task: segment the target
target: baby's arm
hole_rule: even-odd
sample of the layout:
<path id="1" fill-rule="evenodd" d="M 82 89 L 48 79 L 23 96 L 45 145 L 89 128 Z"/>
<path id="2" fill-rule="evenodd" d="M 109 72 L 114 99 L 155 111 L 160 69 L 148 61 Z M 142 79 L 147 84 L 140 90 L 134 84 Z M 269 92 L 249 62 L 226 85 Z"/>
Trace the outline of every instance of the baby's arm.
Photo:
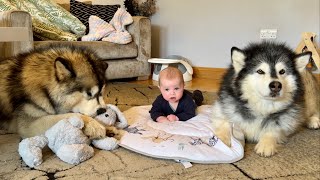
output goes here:
<path id="1" fill-rule="evenodd" d="M 170 121 L 167 117 L 163 116 L 159 116 L 156 120 L 156 122 L 162 123 L 165 122 L 169 122 Z"/>
<path id="2" fill-rule="evenodd" d="M 157 122 L 163 122 L 168 121 L 167 117 L 165 115 L 162 110 L 161 105 L 162 105 L 162 101 L 160 97 L 158 96 L 154 102 L 153 102 L 151 110 L 149 112 L 152 119 Z"/>
<path id="3" fill-rule="evenodd" d="M 178 114 L 177 113 L 177 117 L 178 117 L 180 121 L 186 121 L 194 117 L 195 117 L 195 112 L 182 112 Z"/>
<path id="4" fill-rule="evenodd" d="M 188 96 L 187 96 L 182 103 L 184 104 L 182 106 L 183 110 L 183 111 L 175 115 L 179 118 L 180 121 L 186 121 L 192 118 L 196 115 L 195 110 L 196 112 L 196 107 L 197 107 L 192 98 Z"/>
<path id="5" fill-rule="evenodd" d="M 179 119 L 176 115 L 172 114 L 171 114 L 167 116 L 167 119 L 170 121 L 179 121 Z"/>

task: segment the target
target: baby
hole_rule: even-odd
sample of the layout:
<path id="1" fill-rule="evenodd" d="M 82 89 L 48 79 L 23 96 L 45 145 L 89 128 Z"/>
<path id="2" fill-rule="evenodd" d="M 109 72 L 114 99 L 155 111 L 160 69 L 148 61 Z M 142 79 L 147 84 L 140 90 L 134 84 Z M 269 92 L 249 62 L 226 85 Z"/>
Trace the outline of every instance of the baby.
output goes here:
<path id="1" fill-rule="evenodd" d="M 193 94 L 185 90 L 184 89 L 184 83 L 183 76 L 180 70 L 174 67 L 170 67 L 170 66 L 160 72 L 159 77 L 159 87 L 161 94 L 156 99 L 153 103 L 150 111 L 149 111 L 152 119 L 157 122 L 182 121 L 186 121 L 195 116 L 195 112 L 197 105 L 201 105 L 203 98 L 201 91 L 197 90 Z M 199 102 L 196 104 L 191 95 L 195 95 L 197 93 Z"/>

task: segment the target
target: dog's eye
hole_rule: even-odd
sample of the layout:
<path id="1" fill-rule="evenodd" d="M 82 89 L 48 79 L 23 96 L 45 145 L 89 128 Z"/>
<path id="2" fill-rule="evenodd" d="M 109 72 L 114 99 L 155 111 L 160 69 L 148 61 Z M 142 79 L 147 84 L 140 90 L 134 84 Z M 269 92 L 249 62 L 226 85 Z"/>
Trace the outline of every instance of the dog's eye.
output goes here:
<path id="1" fill-rule="evenodd" d="M 260 69 L 256 71 L 258 72 L 256 73 L 261 74 L 265 74 L 265 72 Z"/>
<path id="2" fill-rule="evenodd" d="M 92 97 L 92 93 L 88 91 L 86 92 L 89 97 Z"/>
<path id="3" fill-rule="evenodd" d="M 279 71 L 279 74 L 282 74 L 280 75 L 285 74 L 285 70 L 283 69 Z"/>

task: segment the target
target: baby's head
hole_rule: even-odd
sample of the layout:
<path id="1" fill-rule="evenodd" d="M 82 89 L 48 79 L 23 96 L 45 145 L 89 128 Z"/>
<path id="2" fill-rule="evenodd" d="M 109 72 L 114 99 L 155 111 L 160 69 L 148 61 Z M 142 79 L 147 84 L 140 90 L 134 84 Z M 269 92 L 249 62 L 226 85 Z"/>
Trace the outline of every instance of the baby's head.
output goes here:
<path id="1" fill-rule="evenodd" d="M 159 73 L 159 88 L 164 99 L 170 102 L 175 103 L 173 102 L 178 102 L 181 98 L 183 94 L 184 88 L 184 83 L 183 76 L 180 70 L 174 67 L 170 67 L 170 66 L 166 68 Z"/>

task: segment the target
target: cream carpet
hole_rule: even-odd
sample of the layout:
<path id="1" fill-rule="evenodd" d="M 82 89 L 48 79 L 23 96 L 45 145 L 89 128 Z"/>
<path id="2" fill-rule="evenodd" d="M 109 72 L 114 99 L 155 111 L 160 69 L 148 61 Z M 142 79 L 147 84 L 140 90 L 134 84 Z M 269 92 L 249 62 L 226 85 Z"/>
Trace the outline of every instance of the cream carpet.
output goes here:
<path id="1" fill-rule="evenodd" d="M 44 162 L 39 166 L 31 169 L 23 163 L 17 151 L 20 138 L 14 134 L 7 134 L 0 131 L 0 179 L 61 179 L 92 179 L 96 180 L 103 179 L 162 179 L 193 179 L 197 180 L 210 179 L 275 179 L 279 180 L 286 179 L 303 179 L 305 180 L 320 179 L 320 130 L 313 130 L 303 129 L 302 131 L 292 136 L 289 140 L 287 144 L 281 145 L 277 154 L 270 158 L 263 158 L 254 153 L 254 144 L 246 144 L 245 149 L 245 157 L 241 160 L 235 163 L 229 164 L 194 164 L 191 168 L 185 169 L 181 164 L 171 160 L 166 160 L 151 158 L 132 152 L 121 147 L 113 151 L 107 151 L 95 149 L 95 156 L 92 158 L 78 165 L 73 165 L 67 164 L 58 159 L 49 149 L 43 150 L 43 158 Z M 156 87 L 141 85 L 115 82 L 108 85 L 107 102 L 115 104 L 123 111 L 133 106 L 146 105 L 151 104 L 159 92 Z M 204 92 L 205 100 L 205 104 L 212 104 L 215 94 Z"/>

